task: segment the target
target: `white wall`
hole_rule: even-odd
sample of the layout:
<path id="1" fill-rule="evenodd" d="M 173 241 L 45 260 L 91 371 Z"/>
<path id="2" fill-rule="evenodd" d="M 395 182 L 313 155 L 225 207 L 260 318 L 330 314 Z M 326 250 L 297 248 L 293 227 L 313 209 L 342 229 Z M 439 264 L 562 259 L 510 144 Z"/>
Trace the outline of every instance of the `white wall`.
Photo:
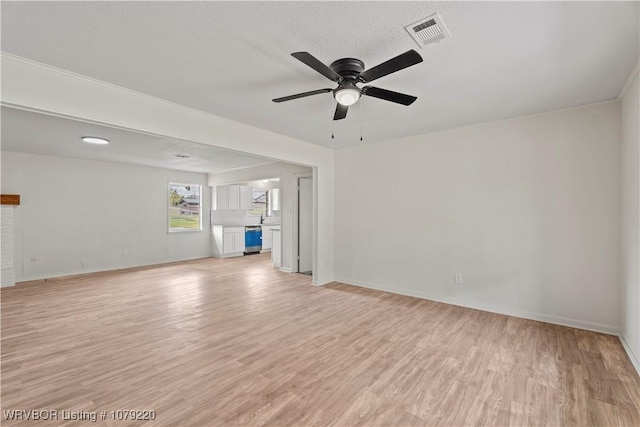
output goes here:
<path id="1" fill-rule="evenodd" d="M 639 105 L 640 91 L 638 74 L 636 69 L 635 77 L 622 98 L 622 136 L 621 159 L 621 257 L 621 309 L 622 316 L 621 323 L 621 337 L 638 371 L 640 372 L 640 175 L 639 171 L 640 157 L 640 114 Z"/>
<path id="2" fill-rule="evenodd" d="M 468 127 L 338 151 L 335 157 L 335 280 L 497 312 L 616 333 L 619 326 L 619 184 L 620 102 L 609 102 L 584 107 Z M 463 274 L 463 284 L 454 283 L 455 272 Z"/>
<path id="3" fill-rule="evenodd" d="M 207 175 L 131 165 L 7 152 L 2 152 L 2 193 L 21 194 L 21 204 L 16 210 L 16 245 L 15 249 L 16 277 L 18 281 L 168 262 L 210 256 L 210 229 L 209 224 L 210 194 L 207 190 Z M 168 233 L 167 185 L 170 181 L 203 185 L 203 232 Z"/>

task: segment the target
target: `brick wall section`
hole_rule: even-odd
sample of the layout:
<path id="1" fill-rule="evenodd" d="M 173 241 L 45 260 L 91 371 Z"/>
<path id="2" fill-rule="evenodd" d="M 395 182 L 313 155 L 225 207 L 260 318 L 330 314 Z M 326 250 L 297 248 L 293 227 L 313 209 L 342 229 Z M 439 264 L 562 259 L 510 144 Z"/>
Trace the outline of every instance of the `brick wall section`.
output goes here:
<path id="1" fill-rule="evenodd" d="M 3 205 L 0 209 L 1 211 L 0 224 L 0 266 L 1 270 L 0 275 L 0 287 L 13 286 L 15 282 L 14 255 L 13 257 L 14 247 L 14 214 L 15 206 Z"/>

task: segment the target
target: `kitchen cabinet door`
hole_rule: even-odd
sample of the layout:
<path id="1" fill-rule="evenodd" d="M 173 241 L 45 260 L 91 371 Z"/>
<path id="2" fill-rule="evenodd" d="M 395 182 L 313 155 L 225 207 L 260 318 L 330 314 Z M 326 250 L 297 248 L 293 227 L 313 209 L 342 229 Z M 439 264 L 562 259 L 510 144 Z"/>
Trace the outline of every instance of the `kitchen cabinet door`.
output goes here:
<path id="1" fill-rule="evenodd" d="M 275 188 L 269 191 L 269 210 L 272 211 L 280 211 L 281 209 L 280 198 L 280 190 L 279 188 Z"/>
<path id="2" fill-rule="evenodd" d="M 229 186 L 216 186 L 216 210 L 224 210 L 229 209 Z"/>
<path id="3" fill-rule="evenodd" d="M 272 230 L 273 237 L 272 256 L 272 260 L 274 267 L 279 268 L 281 267 L 281 234 L 280 230 Z"/>
<path id="4" fill-rule="evenodd" d="M 229 185 L 228 188 L 228 209 L 235 210 L 240 209 L 240 187 L 242 186 L 236 185 Z"/>
<path id="5" fill-rule="evenodd" d="M 240 189 L 239 204 L 239 209 L 246 210 L 250 210 L 253 206 L 253 188 L 248 186 L 240 186 L 239 191 Z"/>
<path id="6" fill-rule="evenodd" d="M 237 232 L 233 233 L 233 241 L 234 239 L 233 246 L 234 252 L 244 252 L 245 250 L 245 233 L 243 232 Z"/>
<path id="7" fill-rule="evenodd" d="M 263 251 L 272 249 L 273 236 L 272 231 L 270 227 L 263 227 L 262 230 L 262 249 Z"/>
<path id="8" fill-rule="evenodd" d="M 239 233 L 224 233 L 223 236 L 223 254 L 228 254 L 232 253 L 237 252 L 234 248 L 235 235 Z"/>
<path id="9" fill-rule="evenodd" d="M 229 185 L 216 186 L 216 210 L 250 210 L 253 206 L 253 191 L 252 187 L 242 185 L 233 184 Z"/>

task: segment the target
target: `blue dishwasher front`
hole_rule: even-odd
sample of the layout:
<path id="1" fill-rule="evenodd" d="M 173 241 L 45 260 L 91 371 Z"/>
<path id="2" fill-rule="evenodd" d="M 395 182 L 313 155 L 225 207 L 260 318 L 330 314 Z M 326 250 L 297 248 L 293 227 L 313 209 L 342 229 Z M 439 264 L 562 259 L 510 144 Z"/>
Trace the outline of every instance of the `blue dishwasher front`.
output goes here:
<path id="1" fill-rule="evenodd" d="M 245 253 L 253 253 L 260 252 L 262 248 L 262 231 L 260 226 L 245 226 Z"/>

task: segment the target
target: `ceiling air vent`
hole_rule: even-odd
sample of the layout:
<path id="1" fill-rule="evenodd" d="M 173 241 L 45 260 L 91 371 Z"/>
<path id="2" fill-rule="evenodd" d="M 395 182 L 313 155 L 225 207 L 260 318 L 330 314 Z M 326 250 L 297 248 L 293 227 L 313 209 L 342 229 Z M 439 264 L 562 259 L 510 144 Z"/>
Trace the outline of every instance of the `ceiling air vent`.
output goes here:
<path id="1" fill-rule="evenodd" d="M 440 16 L 436 13 L 405 27 L 405 28 L 417 44 L 421 47 L 427 44 L 438 41 L 446 37 L 450 37 L 450 34 Z"/>
<path id="2" fill-rule="evenodd" d="M 175 154 L 173 155 L 175 158 L 182 159 L 187 159 L 192 157 L 192 156 L 184 154 Z"/>

